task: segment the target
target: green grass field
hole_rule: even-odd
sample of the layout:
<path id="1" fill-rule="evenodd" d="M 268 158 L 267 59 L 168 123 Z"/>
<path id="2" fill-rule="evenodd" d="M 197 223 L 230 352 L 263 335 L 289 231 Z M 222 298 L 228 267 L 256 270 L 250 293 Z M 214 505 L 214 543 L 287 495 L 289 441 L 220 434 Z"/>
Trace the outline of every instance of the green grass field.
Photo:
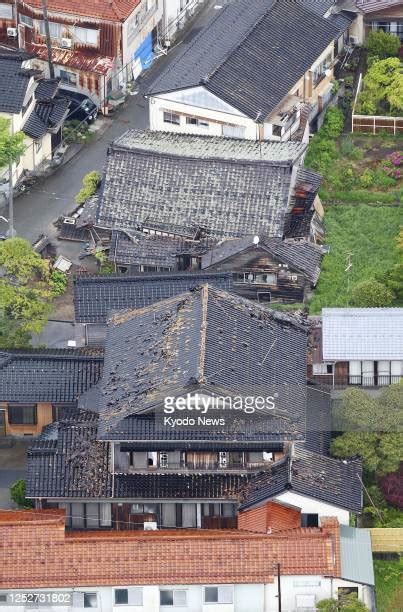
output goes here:
<path id="1" fill-rule="evenodd" d="M 401 612 L 403 609 L 403 561 L 402 558 L 399 562 L 374 560 L 375 582 L 376 594 L 377 612 Z"/>
<path id="2" fill-rule="evenodd" d="M 321 277 L 310 305 L 311 315 L 320 313 L 322 307 L 344 307 L 349 305 L 349 292 L 352 286 L 358 282 L 372 278 L 390 268 L 398 262 L 398 253 L 395 239 L 399 232 L 399 227 L 403 220 L 403 215 L 401 207 L 378 206 L 358 205 L 343 205 L 327 207 L 325 212 L 326 244 L 330 245 L 330 253 L 323 258 Z M 352 268 L 346 272 L 348 253 L 351 253 Z"/>

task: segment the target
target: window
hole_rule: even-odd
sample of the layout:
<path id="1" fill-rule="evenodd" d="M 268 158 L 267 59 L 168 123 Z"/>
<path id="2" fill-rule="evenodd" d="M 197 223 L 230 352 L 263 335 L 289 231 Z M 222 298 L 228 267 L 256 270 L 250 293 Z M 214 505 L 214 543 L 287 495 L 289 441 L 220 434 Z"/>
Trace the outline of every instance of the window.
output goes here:
<path id="1" fill-rule="evenodd" d="M 8 420 L 10 424 L 15 425 L 37 425 L 37 409 L 36 405 L 17 405 L 13 406 L 8 406 Z"/>
<path id="2" fill-rule="evenodd" d="M 67 71 L 61 69 L 60 72 L 59 77 L 60 75 L 61 82 L 71 85 L 76 86 L 77 84 L 77 75 L 74 73 Z"/>
<path id="3" fill-rule="evenodd" d="M 13 19 L 13 6 L 10 4 L 0 3 L 0 18 L 9 19 Z"/>
<path id="4" fill-rule="evenodd" d="M 165 468 L 168 467 L 168 453 L 166 452 L 160 452 L 159 459 L 160 457 L 160 466 L 161 468 Z"/>
<path id="5" fill-rule="evenodd" d="M 319 525 L 319 521 L 318 514 L 306 514 L 302 513 L 301 516 L 301 527 L 318 527 Z"/>
<path id="6" fill-rule="evenodd" d="M 160 606 L 186 606 L 187 599 L 185 590 L 160 590 Z"/>
<path id="7" fill-rule="evenodd" d="M 222 128 L 222 135 L 227 137 L 240 138 L 244 138 L 246 129 L 245 127 L 236 126 L 232 125 L 223 125 Z"/>
<path id="8" fill-rule="evenodd" d="M 235 278 L 235 282 L 239 282 L 256 284 L 260 284 L 277 285 L 277 275 L 270 273 L 262 273 L 247 272 L 241 273 L 236 274 Z"/>
<path id="9" fill-rule="evenodd" d="M 315 85 L 319 83 L 325 75 L 326 70 L 331 66 L 332 60 L 332 55 L 331 53 L 314 69 L 313 74 L 313 84 Z"/>
<path id="10" fill-rule="evenodd" d="M 61 31 L 62 25 L 59 23 L 49 22 L 49 26 L 50 36 L 52 38 L 61 38 Z M 39 31 L 41 35 L 46 36 L 45 23 L 44 21 L 40 21 L 39 24 Z"/>
<path id="11" fill-rule="evenodd" d="M 24 15 L 20 14 L 19 17 L 20 22 L 29 27 L 33 27 L 33 20 L 31 17 Z"/>
<path id="12" fill-rule="evenodd" d="M 84 603 L 83 607 L 86 608 L 97 608 L 98 606 L 97 597 L 97 593 L 84 593 Z"/>
<path id="13" fill-rule="evenodd" d="M 87 28 L 75 27 L 74 32 L 75 37 L 77 42 L 86 44 L 91 45 L 98 45 L 98 30 L 90 29 Z"/>
<path id="14" fill-rule="evenodd" d="M 313 366 L 313 374 L 316 375 L 323 375 L 332 374 L 333 370 L 333 366 L 332 364 L 324 363 L 314 363 Z"/>
<path id="15" fill-rule="evenodd" d="M 204 602 L 207 603 L 229 604 L 233 603 L 233 586 L 210 586 L 208 587 L 204 587 Z"/>
<path id="16" fill-rule="evenodd" d="M 170 112 L 164 111 L 163 116 L 163 120 L 165 123 L 169 123 L 177 125 L 180 125 L 180 115 L 176 114 Z"/>
<path id="17" fill-rule="evenodd" d="M 209 122 L 208 122 L 205 120 L 194 117 L 186 117 L 186 123 L 189 125 L 193 125 L 203 127 L 209 127 Z"/>
<path id="18" fill-rule="evenodd" d="M 114 603 L 117 605 L 121 605 L 128 604 L 128 589 L 115 589 L 114 594 Z"/>
<path id="19" fill-rule="evenodd" d="M 283 126 L 279 125 L 273 125 L 272 130 L 272 132 L 273 136 L 280 137 L 282 136 L 282 132 Z"/>

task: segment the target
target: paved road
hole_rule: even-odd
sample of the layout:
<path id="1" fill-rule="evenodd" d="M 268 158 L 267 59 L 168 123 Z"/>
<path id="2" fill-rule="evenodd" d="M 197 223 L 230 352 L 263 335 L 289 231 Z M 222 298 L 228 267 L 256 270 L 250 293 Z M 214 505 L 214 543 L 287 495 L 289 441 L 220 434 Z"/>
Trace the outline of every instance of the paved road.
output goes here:
<path id="1" fill-rule="evenodd" d="M 157 60 L 151 70 L 145 75 L 140 84 L 140 93 L 136 96 L 129 96 L 123 108 L 119 110 L 113 119 L 103 119 L 110 125 L 102 135 L 87 145 L 71 160 L 51 176 L 38 182 L 30 193 L 19 196 L 15 202 L 15 227 L 18 235 L 26 238 L 31 242 L 43 233 L 54 237 L 55 231 L 53 223 L 60 215 L 69 213 L 74 207 L 74 197 L 80 188 L 83 176 L 90 171 L 97 169 L 102 170 L 104 163 L 106 150 L 109 143 L 130 128 L 142 129 L 148 127 L 148 114 L 147 103 L 141 94 L 175 56 L 181 48 L 181 42 L 165 56 Z M 186 42 L 192 39 L 204 24 L 216 10 L 215 6 L 227 4 L 225 1 L 210 0 L 187 31 L 184 38 Z"/>

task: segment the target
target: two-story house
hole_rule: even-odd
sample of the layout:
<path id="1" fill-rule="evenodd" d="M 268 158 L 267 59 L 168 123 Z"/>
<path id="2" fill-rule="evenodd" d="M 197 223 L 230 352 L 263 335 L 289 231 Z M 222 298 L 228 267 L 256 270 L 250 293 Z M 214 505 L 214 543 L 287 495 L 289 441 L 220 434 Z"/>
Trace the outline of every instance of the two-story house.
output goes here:
<path id="1" fill-rule="evenodd" d="M 243 512 L 242 527 L 231 531 L 215 530 L 198 531 L 189 529 L 140 532 L 104 530 L 102 537 L 92 537 L 86 532 L 70 533 L 64 526 L 64 511 L 0 511 L 0 535 L 3 545 L 0 550 L 0 562 L 3 569 L 0 578 L 0 603 L 3 612 L 12 612 L 22 593 L 34 592 L 40 601 L 51 601 L 62 612 L 87 608 L 106 611 L 157 612 L 176 610 L 196 612 L 266 612 L 278 609 L 296 612 L 314 610 L 319 601 L 330 597 L 341 600 L 344 594 L 353 593 L 374 612 L 374 576 L 369 531 L 339 524 L 335 517 L 323 518 L 320 527 L 300 528 L 296 509 L 271 503 L 268 514 L 278 517 L 278 530 L 261 532 L 262 521 L 257 520 L 255 511 Z"/>
<path id="2" fill-rule="evenodd" d="M 401 382 L 403 375 L 403 308 L 323 308 L 321 318 L 314 319 L 311 334 L 308 373 L 313 379 L 337 388 L 349 386 L 380 387 Z"/>
<path id="3" fill-rule="evenodd" d="M 153 48 L 156 42 L 158 25 L 162 16 L 162 3 L 157 0 L 112 0 L 107 2 L 83 3 L 76 0 L 48 0 L 47 5 L 52 54 L 55 76 L 60 78 L 64 87 L 84 94 L 92 98 L 106 113 L 108 106 L 108 98 L 114 93 L 123 91 L 126 84 L 151 65 L 153 58 Z M 36 62 L 40 70 L 48 71 L 48 57 L 45 24 L 43 17 L 41 0 L 18 0 L 18 34 L 20 47 L 39 56 Z"/>
<path id="4" fill-rule="evenodd" d="M 363 21 L 364 35 L 367 36 L 370 31 L 382 30 L 399 37 L 403 46 L 403 5 L 402 0 L 356 0 L 356 5 L 363 17 Z"/>
<path id="5" fill-rule="evenodd" d="M 276 497 L 297 504 L 303 514 L 333 515 L 346 524 L 349 512 L 359 512 L 361 507 L 361 484 L 357 476 L 361 468 L 359 462 L 345 463 L 321 456 L 311 448 L 316 437 L 319 449 L 322 427 L 326 432 L 327 394 L 306 385 L 306 351 L 307 331 L 303 318 L 276 313 L 239 297 L 207 285 L 136 310 L 120 310 L 110 317 L 106 340 L 104 368 L 100 381 L 79 398 L 76 410 L 65 412 L 58 422 L 47 427 L 29 451 L 27 493 L 37 506 L 66 508 L 70 528 L 96 529 L 113 525 L 117 529 L 208 527 L 234 527 L 239 504 L 251 505 Z M 229 408 L 236 399 L 249 398 L 247 411 Z M 346 486 L 337 491 L 328 484 L 335 473 Z M 267 406 L 262 413 L 251 408 L 256 396 Z M 225 422 L 217 423 L 214 418 L 222 408 Z M 295 440 L 305 444 L 297 452 L 292 449 Z M 213 412 L 200 412 L 201 403 Z M 182 417 L 190 414 L 190 421 L 180 423 Z M 273 402 L 271 409 L 265 403 L 270 397 Z M 190 408 L 188 413 L 182 412 L 184 403 Z"/>
<path id="6" fill-rule="evenodd" d="M 52 153 L 61 141 L 61 133 L 63 124 L 68 112 L 69 103 L 67 99 L 58 95 L 59 85 L 58 81 L 42 78 L 42 73 L 32 67 L 35 61 L 34 56 L 3 46 L 0 49 L 0 79 L 3 86 L 0 95 L 0 116 L 9 120 L 11 134 L 22 131 L 25 135 L 26 150 L 19 160 L 13 164 L 13 184 L 15 185 L 23 171 L 31 171 L 40 169 L 41 165 L 52 160 Z M 8 168 L 4 168 L 1 172 L 8 182 Z"/>
<path id="7" fill-rule="evenodd" d="M 258 140 L 288 140 L 294 136 L 301 140 L 307 136 L 306 122 L 314 105 L 317 113 L 321 112 L 330 99 L 335 58 L 335 40 L 339 37 L 340 29 L 333 23 L 305 7 L 305 3 L 264 0 L 252 3 L 245 0 L 223 6 L 192 41 L 184 45 L 182 50 L 156 80 L 148 91 L 151 129 L 195 134 L 206 134 Z"/>

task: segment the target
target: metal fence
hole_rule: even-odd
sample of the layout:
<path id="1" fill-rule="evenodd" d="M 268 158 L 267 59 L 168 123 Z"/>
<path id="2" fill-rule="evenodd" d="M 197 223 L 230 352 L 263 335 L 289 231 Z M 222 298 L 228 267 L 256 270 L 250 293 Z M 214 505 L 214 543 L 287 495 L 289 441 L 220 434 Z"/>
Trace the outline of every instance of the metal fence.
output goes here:
<path id="1" fill-rule="evenodd" d="M 374 115 L 364 115 L 356 114 L 355 110 L 358 98 L 362 88 L 362 74 L 360 74 L 352 111 L 352 133 L 369 133 L 374 134 L 387 133 L 395 135 L 403 134 L 403 117 L 398 117 Z"/>

